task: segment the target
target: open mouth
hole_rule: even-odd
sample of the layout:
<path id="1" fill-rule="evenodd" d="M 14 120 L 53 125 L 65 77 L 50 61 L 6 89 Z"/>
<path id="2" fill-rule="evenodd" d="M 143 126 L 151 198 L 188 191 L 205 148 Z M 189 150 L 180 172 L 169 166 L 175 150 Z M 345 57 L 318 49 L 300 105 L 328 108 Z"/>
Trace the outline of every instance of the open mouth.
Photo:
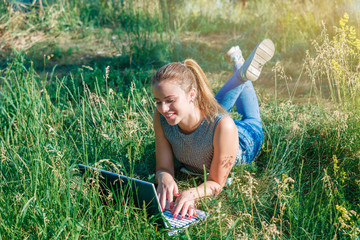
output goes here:
<path id="1" fill-rule="evenodd" d="M 166 119 L 170 119 L 176 114 L 172 113 L 170 114 L 165 114 Z"/>

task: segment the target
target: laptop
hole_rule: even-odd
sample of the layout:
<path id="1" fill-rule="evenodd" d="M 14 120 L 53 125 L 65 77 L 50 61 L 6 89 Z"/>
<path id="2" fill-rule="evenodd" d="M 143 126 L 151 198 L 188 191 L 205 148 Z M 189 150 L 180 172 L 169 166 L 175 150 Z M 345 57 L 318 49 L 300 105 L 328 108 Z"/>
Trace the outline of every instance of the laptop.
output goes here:
<path id="1" fill-rule="evenodd" d="M 144 181 L 132 178 L 88 166 L 82 164 L 78 164 L 78 168 L 82 174 L 90 174 L 98 173 L 99 175 L 100 191 L 111 191 L 115 197 L 120 197 L 122 201 L 127 202 L 132 200 L 135 206 L 139 208 L 146 206 L 147 213 L 151 216 L 155 216 L 156 222 L 169 230 L 168 235 L 171 236 L 183 230 L 191 225 L 203 220 L 209 215 L 205 212 L 200 210 L 196 210 L 197 216 L 190 219 L 186 216 L 183 220 L 180 213 L 175 220 L 169 209 L 165 209 L 162 213 L 160 203 L 157 197 L 156 190 L 154 184 Z"/>

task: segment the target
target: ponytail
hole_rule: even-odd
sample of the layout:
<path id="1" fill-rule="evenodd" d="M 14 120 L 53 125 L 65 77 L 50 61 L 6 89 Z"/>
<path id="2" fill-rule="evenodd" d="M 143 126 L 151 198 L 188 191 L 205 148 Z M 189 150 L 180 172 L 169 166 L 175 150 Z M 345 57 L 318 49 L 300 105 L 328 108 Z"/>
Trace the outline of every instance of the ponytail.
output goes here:
<path id="1" fill-rule="evenodd" d="M 162 67 L 157 71 L 152 80 L 152 86 L 160 82 L 166 80 L 176 81 L 187 94 L 193 87 L 197 90 L 197 96 L 194 100 L 194 102 L 205 115 L 208 120 L 212 120 L 217 114 L 222 113 L 224 114 L 228 112 L 219 104 L 215 98 L 208 80 L 205 74 L 199 65 L 192 59 L 186 59 L 183 64 L 178 62 L 170 63 Z"/>
<path id="2" fill-rule="evenodd" d="M 192 59 L 186 59 L 184 62 L 184 66 L 188 68 L 194 75 L 196 84 L 194 84 L 195 89 L 197 89 L 198 93 L 195 102 L 198 106 L 205 114 L 207 116 L 212 119 L 219 113 L 227 113 L 216 100 L 213 93 L 209 82 L 205 74 L 199 65 Z"/>

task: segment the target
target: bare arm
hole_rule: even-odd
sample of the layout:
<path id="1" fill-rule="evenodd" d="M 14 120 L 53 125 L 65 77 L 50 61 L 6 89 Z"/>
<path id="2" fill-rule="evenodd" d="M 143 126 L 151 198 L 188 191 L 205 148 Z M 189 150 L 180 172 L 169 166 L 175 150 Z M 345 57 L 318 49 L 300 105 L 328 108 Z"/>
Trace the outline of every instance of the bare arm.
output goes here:
<path id="1" fill-rule="evenodd" d="M 155 110 L 153 116 L 155 134 L 156 162 L 156 177 L 158 181 L 158 185 L 157 192 L 160 203 L 162 209 L 164 209 L 166 204 L 167 199 L 170 205 L 173 200 L 173 194 L 178 194 L 178 188 L 176 183 L 174 179 L 174 165 L 172 148 L 165 135 L 161 126 L 159 115 L 159 111 Z"/>
<path id="2" fill-rule="evenodd" d="M 222 189 L 231 170 L 236 158 L 239 146 L 238 133 L 234 121 L 230 117 L 226 116 L 221 119 L 216 128 L 213 141 L 214 153 L 210 168 L 210 172 L 207 181 L 195 188 L 191 188 L 181 193 L 180 197 L 176 201 L 176 207 L 173 211 L 174 215 L 180 212 L 184 212 L 193 215 L 194 207 L 194 201 L 202 197 L 214 195 L 218 194 Z"/>
<path id="3" fill-rule="evenodd" d="M 212 180 L 218 184 L 220 188 L 224 187 L 228 176 L 231 170 L 236 159 L 237 154 L 239 149 L 239 143 L 238 132 L 236 126 L 234 122 L 230 117 L 226 116 L 219 123 L 216 129 L 213 142 L 214 146 L 214 154 L 212 162 L 210 167 L 209 180 Z"/>

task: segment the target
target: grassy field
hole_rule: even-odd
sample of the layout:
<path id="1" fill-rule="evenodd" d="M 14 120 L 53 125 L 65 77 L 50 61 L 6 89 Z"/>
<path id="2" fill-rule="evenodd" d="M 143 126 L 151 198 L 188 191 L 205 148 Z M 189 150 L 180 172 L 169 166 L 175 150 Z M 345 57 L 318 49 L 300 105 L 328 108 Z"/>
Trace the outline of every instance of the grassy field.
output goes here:
<path id="1" fill-rule="evenodd" d="M 265 67 L 260 79 L 255 84 L 259 99 L 265 135 L 262 152 L 253 164 L 234 167 L 231 173 L 234 182 L 215 198 L 204 199 L 198 207 L 212 213 L 205 221 L 173 237 L 177 239 L 360 239 L 360 91 L 360 2 L 348 0 L 312 0 L 247 1 L 244 6 L 241 1 L 210 0 L 190 1 L 127 1 L 123 0 L 53 1 L 44 2 L 44 12 L 37 6 L 23 6 L 5 0 L 0 7 L 0 239 L 168 239 L 166 231 L 157 227 L 143 209 L 136 209 L 132 203 L 122 205 L 111 196 L 103 197 L 81 177 L 76 166 L 81 163 L 132 176 L 155 183 L 155 150 L 152 116 L 154 105 L 150 83 L 151 78 L 157 68 L 169 62 L 193 58 L 203 67 L 212 84 L 214 91 L 218 90 L 231 74 L 231 65 L 224 55 L 231 45 L 240 45 L 246 58 L 257 43 L 265 38 L 272 38 L 276 47 L 275 57 Z M 183 189 L 202 180 L 177 174 L 178 185 Z"/>

